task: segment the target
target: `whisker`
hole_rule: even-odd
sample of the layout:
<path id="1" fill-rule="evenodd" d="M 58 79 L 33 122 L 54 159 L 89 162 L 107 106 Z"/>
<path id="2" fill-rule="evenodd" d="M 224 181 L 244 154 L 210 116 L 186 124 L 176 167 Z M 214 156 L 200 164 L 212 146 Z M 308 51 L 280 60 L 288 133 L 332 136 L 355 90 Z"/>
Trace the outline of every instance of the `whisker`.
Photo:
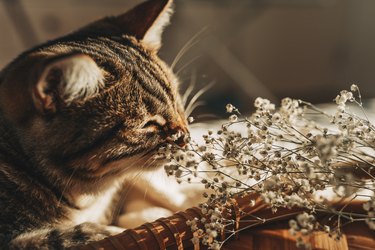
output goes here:
<path id="1" fill-rule="evenodd" d="M 154 153 L 147 161 L 146 159 L 145 165 L 144 163 L 143 168 L 149 169 L 152 165 L 152 164 L 156 162 L 156 161 L 155 157 L 154 159 L 155 155 Z"/>
<path id="2" fill-rule="evenodd" d="M 188 99 L 190 95 L 193 91 L 195 87 L 197 80 L 196 82 L 197 77 L 195 69 L 194 72 L 192 74 L 191 79 L 189 85 L 189 86 L 186 90 L 182 98 L 182 102 L 184 107 L 186 106 L 187 102 Z"/>
<path id="3" fill-rule="evenodd" d="M 184 46 L 177 55 L 171 65 L 171 69 L 173 70 L 176 65 L 186 53 L 187 52 L 199 42 L 197 41 L 191 42 L 191 39 L 190 41 L 189 39 L 190 43 L 186 47 Z"/>
<path id="4" fill-rule="evenodd" d="M 195 41 L 203 32 L 207 30 L 207 27 L 204 27 L 204 28 L 197 32 L 194 36 L 189 39 L 177 54 L 171 65 L 171 69 L 173 70 L 173 69 L 186 52 L 196 44 L 199 42 L 197 41 Z"/>
<path id="5" fill-rule="evenodd" d="M 187 67 L 200 58 L 202 56 L 198 55 L 200 56 L 197 56 L 193 58 L 186 63 L 180 68 L 177 70 L 175 74 L 178 75 L 179 75 L 181 71 L 182 71 Z"/>
<path id="6" fill-rule="evenodd" d="M 65 185 L 62 191 L 58 201 L 57 206 L 59 206 L 61 202 L 65 192 L 67 188 L 71 183 L 71 181 L 73 177 L 76 172 L 77 168 L 74 168 L 73 172 L 72 170 L 72 173 L 68 179 L 68 180 Z"/>
<path id="7" fill-rule="evenodd" d="M 142 166 L 141 171 L 143 174 L 145 168 L 146 169 L 147 169 L 157 160 L 155 159 L 151 156 L 150 158 L 146 160 L 146 161 Z M 146 200 L 147 193 L 148 191 L 148 187 L 150 186 L 146 185 L 146 190 L 145 188 L 143 199 Z"/>
<path id="8" fill-rule="evenodd" d="M 121 188 L 123 189 L 120 194 L 120 198 L 118 203 L 119 205 L 117 208 L 112 211 L 112 215 L 113 221 L 114 221 L 118 220 L 119 216 L 120 216 L 124 206 L 125 202 L 125 201 L 132 190 L 136 183 L 140 178 L 143 173 L 142 169 L 141 169 L 136 173 L 138 174 L 133 175 L 131 179 L 131 182 L 127 182 L 127 180 L 125 180 L 125 182 L 122 186 Z"/>
<path id="9" fill-rule="evenodd" d="M 112 219 L 114 223 L 117 220 L 120 215 L 122 211 L 127 197 L 137 181 L 143 173 L 143 169 L 139 169 L 136 173 L 136 174 L 131 176 L 131 182 L 127 181 L 130 179 L 125 179 L 120 188 L 123 190 L 120 190 L 120 196 L 117 208 L 112 211 Z M 132 169 L 135 165 L 142 161 L 143 161 L 146 156 L 142 156 L 131 164 L 125 167 L 124 170 Z"/>
<path id="10" fill-rule="evenodd" d="M 145 185 L 145 187 L 143 197 L 143 201 L 146 201 L 147 195 L 149 189 L 149 185 Z M 148 180 L 148 183 L 150 183 L 150 180 Z"/>
<path id="11" fill-rule="evenodd" d="M 156 159 L 155 159 L 151 162 L 150 163 L 148 167 L 152 167 L 153 165 L 156 161 Z"/>
<path id="12" fill-rule="evenodd" d="M 143 161 L 143 163 L 135 174 L 132 175 L 131 178 L 127 178 L 122 185 L 121 189 L 123 189 L 120 195 L 119 201 L 118 203 L 119 205 L 116 210 L 115 208 L 112 212 L 112 217 L 114 222 L 117 222 L 116 221 L 121 214 L 122 211 L 125 203 L 125 201 L 133 188 L 136 187 L 137 182 L 141 177 L 145 171 L 143 171 L 153 164 L 153 163 L 157 160 L 152 157 L 152 155 L 146 155 L 142 156 L 133 162 L 128 166 L 124 169 L 131 169 L 136 165 Z"/>
<path id="13" fill-rule="evenodd" d="M 191 111 L 194 106 L 194 104 L 198 99 L 198 98 L 204 94 L 206 92 L 212 87 L 215 85 L 215 81 L 210 82 L 207 86 L 206 86 L 198 91 L 191 99 L 188 105 L 185 110 L 189 111 L 190 109 Z M 188 111 L 187 113 L 189 113 Z"/>
<path id="14" fill-rule="evenodd" d="M 195 109 L 201 106 L 204 106 L 205 104 L 205 102 L 203 101 L 198 101 L 192 105 L 189 109 L 185 109 L 187 110 L 185 111 L 188 118 L 191 114 L 192 114 Z"/>

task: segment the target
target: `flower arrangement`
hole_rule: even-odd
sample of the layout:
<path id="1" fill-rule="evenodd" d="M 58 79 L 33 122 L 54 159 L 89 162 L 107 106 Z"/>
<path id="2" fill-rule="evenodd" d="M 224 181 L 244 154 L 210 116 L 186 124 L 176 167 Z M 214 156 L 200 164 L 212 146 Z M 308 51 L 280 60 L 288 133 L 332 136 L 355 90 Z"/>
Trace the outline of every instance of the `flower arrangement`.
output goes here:
<path id="1" fill-rule="evenodd" d="M 193 243 L 202 243 L 212 249 L 220 249 L 227 238 L 238 233 L 233 225 L 236 221 L 224 217 L 228 210 L 228 205 L 234 197 L 252 197 L 247 200 L 250 207 L 255 206 L 259 199 L 275 213 L 280 209 L 303 208 L 297 216 L 289 221 L 290 233 L 296 237 L 297 246 L 309 248 L 309 243 L 304 240 L 306 236 L 316 231 L 323 231 L 338 239 L 342 236 L 342 227 L 348 223 L 357 222 L 366 222 L 370 229 L 375 229 L 375 126 L 369 121 L 363 108 L 360 91 L 357 85 L 352 85 L 350 91 L 344 90 L 334 99 L 337 105 L 335 114 L 329 114 L 310 103 L 301 100 L 283 99 L 279 108 L 266 99 L 256 98 L 254 105 L 256 110 L 250 117 L 243 116 L 237 108 L 230 104 L 225 107 L 230 119 L 216 131 L 209 130 L 203 137 L 205 143 L 197 143 L 188 138 L 186 147 L 180 148 L 169 145 L 160 150 L 160 155 L 168 160 L 165 169 L 168 175 L 175 177 L 178 182 L 198 183 L 204 186 L 205 203 L 200 205 L 201 213 L 206 216 L 200 219 L 196 218 L 187 222 L 194 234 Z M 346 205 L 338 206 L 336 204 L 347 204 L 359 199 L 364 200 L 362 212 L 348 210 Z M 330 221 L 322 221 L 316 216 L 319 211 L 331 214 Z M 254 216 L 252 225 L 265 223 L 268 218 Z M 360 110 L 360 115 L 351 111 L 352 105 Z M 219 237 L 225 231 L 228 237 Z"/>

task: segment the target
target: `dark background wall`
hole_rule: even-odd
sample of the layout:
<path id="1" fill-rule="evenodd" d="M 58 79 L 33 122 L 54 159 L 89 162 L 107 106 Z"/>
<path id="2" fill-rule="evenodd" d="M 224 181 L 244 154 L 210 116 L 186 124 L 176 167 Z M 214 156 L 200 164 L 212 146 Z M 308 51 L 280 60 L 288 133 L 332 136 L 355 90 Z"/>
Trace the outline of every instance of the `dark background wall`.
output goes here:
<path id="1" fill-rule="evenodd" d="M 203 98 L 207 106 L 197 109 L 194 115 L 223 115 L 225 103 L 230 102 L 248 112 L 255 97 L 262 96 L 275 101 L 287 96 L 305 99 L 316 103 L 332 101 L 338 91 L 349 87 L 352 82 L 358 83 L 365 97 L 375 97 L 375 0 L 176 0 L 174 16 L 164 35 L 164 46 L 160 52 L 161 57 L 170 64 L 185 44 L 196 35 L 193 45 L 178 62 L 175 67 L 185 87 L 191 82 L 196 82 L 198 90 L 214 80 L 214 85 Z M 137 0 L 0 0 L 0 68 L 22 51 L 35 44 L 67 33 L 86 23 L 106 15 L 118 14 L 143 1 Z"/>

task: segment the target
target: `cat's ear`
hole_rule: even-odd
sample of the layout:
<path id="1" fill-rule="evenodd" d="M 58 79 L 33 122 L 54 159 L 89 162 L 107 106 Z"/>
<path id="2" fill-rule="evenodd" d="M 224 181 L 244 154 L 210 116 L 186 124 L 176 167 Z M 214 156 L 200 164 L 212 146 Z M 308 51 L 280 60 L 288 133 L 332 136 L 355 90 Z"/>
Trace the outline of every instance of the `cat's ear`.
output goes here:
<path id="1" fill-rule="evenodd" d="M 82 54 L 75 54 L 57 58 L 52 60 L 44 65 L 39 76 L 37 81 L 33 87 L 32 94 L 36 109 L 45 114 L 57 112 L 56 111 L 59 105 L 69 105 L 74 101 L 79 100 L 83 100 L 97 93 L 99 89 L 103 84 L 104 75 L 102 71 L 93 60 L 89 56 Z"/>
<path id="2" fill-rule="evenodd" d="M 115 18 L 118 26 L 126 27 L 126 34 L 134 36 L 138 39 L 142 41 L 145 45 L 153 49 L 159 50 L 161 43 L 161 39 L 162 33 L 165 27 L 169 24 L 172 12 L 172 0 L 149 0 L 149 1 L 142 3 L 126 13 Z"/>
<path id="3" fill-rule="evenodd" d="M 172 15 L 172 6 L 173 0 L 149 0 L 136 6 L 127 12 L 121 15 L 113 17 L 108 17 L 97 21 L 83 28 L 79 32 L 90 34 L 101 33 L 107 35 L 128 35 L 136 37 L 139 40 L 149 49 L 157 51 L 161 46 L 161 37 L 165 26 L 169 24 L 171 13 Z"/>

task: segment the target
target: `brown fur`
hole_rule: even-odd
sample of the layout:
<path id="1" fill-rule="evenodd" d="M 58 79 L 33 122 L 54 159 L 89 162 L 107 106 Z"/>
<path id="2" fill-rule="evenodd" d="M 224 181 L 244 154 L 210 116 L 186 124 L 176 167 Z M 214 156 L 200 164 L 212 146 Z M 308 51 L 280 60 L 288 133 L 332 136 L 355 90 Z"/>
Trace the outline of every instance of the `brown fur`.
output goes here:
<path id="1" fill-rule="evenodd" d="M 110 208 L 101 207 L 97 218 L 80 225 L 75 219 L 82 217 L 85 211 L 97 206 L 96 202 L 100 201 L 111 207 L 104 195 L 114 195 L 124 178 L 154 167 L 152 158 L 158 147 L 171 140 L 171 136 L 178 132 L 187 133 L 186 121 L 177 88 L 178 81 L 169 68 L 156 56 L 159 41 L 150 33 L 159 31 L 164 24 L 160 22 L 168 13 L 172 1 L 151 0 L 116 18 L 105 18 L 65 37 L 49 42 L 22 54 L 0 73 L 0 201 L 0 249 L 62 249 L 100 239 L 115 232 L 110 228 L 93 222 L 110 222 L 110 218 L 104 218 Z M 80 65 L 99 69 L 98 74 L 102 75 L 104 84 L 97 92 L 86 90 L 86 86 L 73 86 L 78 97 L 69 102 L 63 94 L 67 85 L 64 79 L 82 81 L 93 79 L 91 75 L 78 70 Z"/>

